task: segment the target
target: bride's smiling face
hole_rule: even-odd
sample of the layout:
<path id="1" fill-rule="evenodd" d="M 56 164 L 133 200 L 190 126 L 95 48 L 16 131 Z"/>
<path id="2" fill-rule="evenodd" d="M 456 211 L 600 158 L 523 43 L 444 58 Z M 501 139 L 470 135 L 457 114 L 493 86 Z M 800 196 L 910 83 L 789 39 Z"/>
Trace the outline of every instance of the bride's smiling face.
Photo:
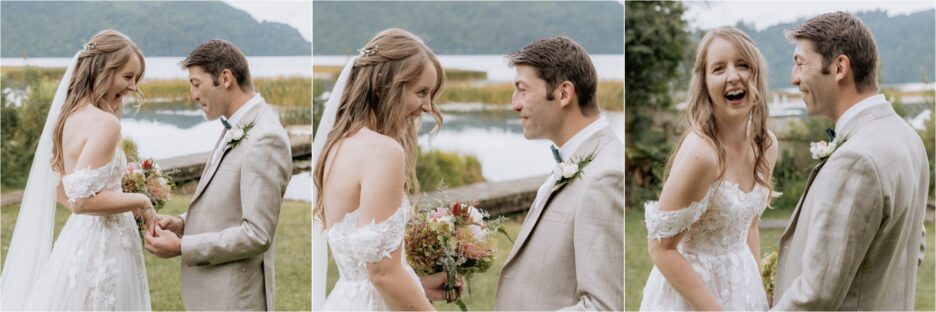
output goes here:
<path id="1" fill-rule="evenodd" d="M 737 48 L 732 42 L 717 36 L 709 45 L 706 57 L 705 80 L 707 91 L 713 105 L 713 109 L 716 119 L 723 118 L 747 118 L 752 108 L 752 102 L 749 87 L 752 74 L 751 62 L 743 59 Z"/>
<path id="2" fill-rule="evenodd" d="M 427 61 L 423 66 L 422 72 L 416 80 L 408 82 L 405 86 L 402 101 L 405 108 L 408 113 L 407 116 L 417 118 L 424 112 L 430 112 L 432 103 L 432 89 L 436 84 L 437 75 L 435 66 L 431 62 Z"/>
<path id="3" fill-rule="evenodd" d="M 132 54 L 128 61 L 120 68 L 114 72 L 114 76 L 105 96 L 106 101 L 113 103 L 116 105 L 122 105 L 122 101 L 128 93 L 135 91 L 137 87 L 136 83 L 141 71 L 142 66 L 142 62 L 136 54 Z"/>

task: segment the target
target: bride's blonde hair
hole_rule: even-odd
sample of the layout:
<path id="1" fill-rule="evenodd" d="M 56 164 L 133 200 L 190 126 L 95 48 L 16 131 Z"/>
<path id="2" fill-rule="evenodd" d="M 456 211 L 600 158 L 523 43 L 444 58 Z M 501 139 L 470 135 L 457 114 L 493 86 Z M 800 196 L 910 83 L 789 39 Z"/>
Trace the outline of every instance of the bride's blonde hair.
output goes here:
<path id="1" fill-rule="evenodd" d="M 77 58 L 71 79 L 66 98 L 54 129 L 51 165 L 56 172 L 64 173 L 64 166 L 62 146 L 62 139 L 65 122 L 86 101 L 102 110 L 113 114 L 119 118 L 122 114 L 122 108 L 121 103 L 111 103 L 105 96 L 119 69 L 125 65 L 134 55 L 140 59 L 141 71 L 135 79 L 136 84 L 141 80 L 145 71 L 145 61 L 141 51 L 126 35 L 114 30 L 104 30 L 95 35 L 84 47 Z M 132 91 L 142 103 L 144 98 L 142 93 L 138 89 Z"/>
<path id="2" fill-rule="evenodd" d="M 722 179 L 726 169 L 726 158 L 724 146 L 718 137 L 713 104 L 706 83 L 706 60 L 710 44 L 716 38 L 721 38 L 731 42 L 738 51 L 742 59 L 750 65 L 751 76 L 749 81 L 742 81 L 753 103 L 748 125 L 748 137 L 752 138 L 752 144 L 755 154 L 755 166 L 753 174 L 756 182 L 772 191 L 771 173 L 765 153 L 773 143 L 767 133 L 767 119 L 769 115 L 766 99 L 766 61 L 758 49 L 756 43 L 745 33 L 733 27 L 727 26 L 714 29 L 705 34 L 698 46 L 688 96 L 688 106 L 685 111 L 685 130 L 667 162 L 664 172 L 664 182 L 669 175 L 675 156 L 685 139 L 690 133 L 695 132 L 714 143 L 717 149 L 719 165 L 717 181 Z"/>
<path id="3" fill-rule="evenodd" d="M 434 103 L 444 84 L 444 73 L 440 64 L 432 51 L 416 36 L 406 31 L 394 28 L 382 31 L 366 44 L 352 66 L 346 88 L 341 95 L 334 94 L 330 96 L 342 96 L 337 110 L 334 127 L 328 135 L 321 153 L 315 166 L 314 184 L 320 195 L 315 200 L 314 215 L 324 223 L 324 207 L 322 194 L 325 166 L 329 153 L 341 140 L 366 127 L 376 132 L 396 139 L 404 148 L 406 163 L 406 188 L 416 194 L 419 190 L 419 185 L 416 175 L 416 161 L 418 157 L 417 138 L 417 128 L 422 119 L 408 117 L 409 112 L 405 111 L 401 102 L 407 83 L 418 79 L 427 63 L 434 66 L 437 74 L 435 86 L 431 89 L 430 113 L 435 120 L 434 134 L 442 124 L 442 115 Z"/>

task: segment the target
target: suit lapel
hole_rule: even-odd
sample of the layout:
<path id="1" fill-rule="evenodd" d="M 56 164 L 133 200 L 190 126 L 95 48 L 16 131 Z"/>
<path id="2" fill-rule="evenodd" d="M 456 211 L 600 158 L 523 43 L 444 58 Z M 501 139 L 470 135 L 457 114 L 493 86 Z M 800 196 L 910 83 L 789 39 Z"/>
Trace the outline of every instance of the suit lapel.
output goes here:
<path id="1" fill-rule="evenodd" d="M 534 202 L 534 206 L 530 210 L 530 214 L 526 217 L 529 218 L 529 222 L 524 222 L 518 235 L 515 244 L 516 247 L 512 248 L 505 263 L 505 265 L 510 262 L 515 255 L 525 242 L 527 238 L 535 226 L 541 214 L 546 203 L 551 196 L 553 187 L 556 181 L 551 175 L 545 184 L 545 192 L 541 197 L 537 197 Z"/>
<path id="2" fill-rule="evenodd" d="M 798 217 L 802 208 L 802 205 L 810 189 L 811 185 L 821 169 L 825 165 L 825 160 L 815 166 L 811 172 L 808 178 L 806 186 L 804 192 L 799 200 L 784 232 L 781 237 L 781 241 L 787 239 L 788 234 L 792 233 L 795 228 L 796 222 L 798 221 Z"/>
<path id="3" fill-rule="evenodd" d="M 554 197 L 570 184 L 577 182 L 578 180 L 570 182 L 558 188 L 554 187 L 557 180 L 550 176 L 546 183 L 546 190 L 542 195 L 537 197 L 526 219 L 521 228 L 510 254 L 505 262 L 505 268 L 523 246 L 526 241 L 538 223 L 539 219 L 543 212 Z M 597 152 L 605 143 L 605 139 L 610 131 L 610 126 L 596 133 L 582 144 L 570 158 L 575 157 L 581 157 L 593 152 Z M 587 166 L 584 170 L 587 170 Z"/>
<path id="4" fill-rule="evenodd" d="M 193 196 L 192 203 L 196 201 L 210 182 L 229 151 L 234 150 L 226 148 L 220 151 L 221 155 L 217 157 L 217 161 L 211 161 L 210 166 L 206 171 L 204 171 L 200 179 L 199 184 Z M 239 124 L 253 121 L 259 118 L 260 114 L 266 107 L 263 102 L 260 102 L 243 116 L 245 117 L 240 120 Z M 218 145 L 216 145 L 215 150 L 220 146 L 225 146 L 228 144 L 228 140 L 223 140 L 223 135 L 221 140 L 220 140 Z M 237 125 L 233 125 L 232 126 L 237 127 Z"/>

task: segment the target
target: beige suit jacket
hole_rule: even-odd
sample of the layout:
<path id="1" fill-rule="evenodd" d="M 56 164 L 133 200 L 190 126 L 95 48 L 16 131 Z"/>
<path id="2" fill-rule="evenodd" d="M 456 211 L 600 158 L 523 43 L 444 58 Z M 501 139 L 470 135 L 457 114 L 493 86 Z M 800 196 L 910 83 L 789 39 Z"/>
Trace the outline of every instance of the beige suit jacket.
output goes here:
<path id="1" fill-rule="evenodd" d="M 841 135 L 845 140 L 824 163 L 817 166 L 810 175 L 806 188 L 781 239 L 774 298 L 775 310 L 913 310 L 917 268 L 923 236 L 923 225 L 928 193 L 929 172 L 926 152 L 919 136 L 893 109 L 889 103 L 870 107 L 860 112 L 844 126 Z"/>
<path id="2" fill-rule="evenodd" d="M 494 303 L 494 310 L 623 310 L 623 211 L 624 190 L 623 185 L 623 146 L 610 127 L 606 127 L 585 140 L 571 158 L 579 157 L 595 152 L 595 159 L 584 168 L 583 176 L 552 192 L 546 191 L 543 198 L 537 198 L 525 219 L 501 273 Z"/>
<path id="3" fill-rule="evenodd" d="M 185 224 L 182 240 L 182 298 L 187 310 L 274 310 L 274 237 L 283 196 L 292 173 L 291 151 L 288 138 L 275 112 L 262 102 L 245 112 L 241 124 L 256 120 L 255 125 L 236 146 L 223 152 L 219 161 L 208 164 L 200 180 L 187 213 L 183 216 Z M 228 143 L 222 139 L 218 141 L 219 146 Z"/>

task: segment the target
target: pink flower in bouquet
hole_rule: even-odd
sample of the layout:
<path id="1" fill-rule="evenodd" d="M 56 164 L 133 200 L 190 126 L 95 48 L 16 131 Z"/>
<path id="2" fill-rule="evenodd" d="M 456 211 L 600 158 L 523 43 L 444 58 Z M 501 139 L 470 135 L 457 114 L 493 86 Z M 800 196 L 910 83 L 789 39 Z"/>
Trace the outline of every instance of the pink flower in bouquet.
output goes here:
<path id="1" fill-rule="evenodd" d="M 445 208 L 444 207 L 440 207 L 430 214 L 430 218 L 434 220 L 438 220 L 449 215 L 449 211 Z"/>

